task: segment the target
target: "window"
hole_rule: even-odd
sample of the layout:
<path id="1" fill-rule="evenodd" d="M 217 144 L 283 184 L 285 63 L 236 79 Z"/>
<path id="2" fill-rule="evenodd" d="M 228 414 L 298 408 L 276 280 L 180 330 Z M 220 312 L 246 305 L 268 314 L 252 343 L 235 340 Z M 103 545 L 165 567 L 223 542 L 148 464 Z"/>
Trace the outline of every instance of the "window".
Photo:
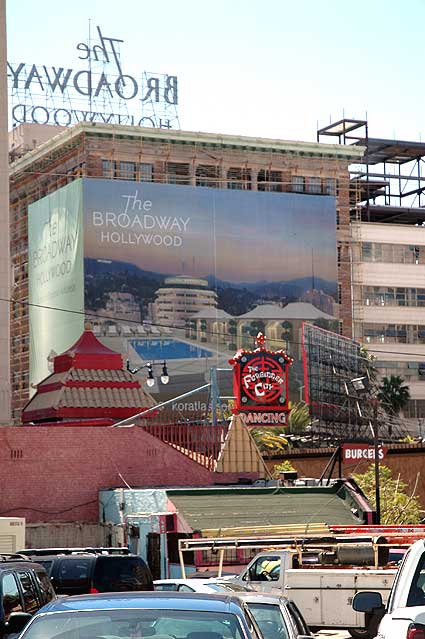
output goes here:
<path id="1" fill-rule="evenodd" d="M 421 307 L 425 306 L 425 289 L 408 288 L 400 287 L 396 288 L 392 287 L 383 287 L 363 286 L 362 291 L 362 301 L 363 305 L 372 306 L 392 306 Z"/>
<path id="2" fill-rule="evenodd" d="M 140 163 L 139 170 L 139 180 L 145 182 L 153 182 L 154 180 L 154 174 L 153 165 L 149 163 Z"/>
<path id="3" fill-rule="evenodd" d="M 251 173 L 250 169 L 234 168 L 230 168 L 227 172 L 227 188 L 235 190 L 251 190 Z"/>
<path id="4" fill-rule="evenodd" d="M 260 191 L 278 192 L 282 192 L 283 188 L 282 181 L 282 171 L 264 170 L 259 170 L 257 177 L 257 190 Z"/>
<path id="5" fill-rule="evenodd" d="M 158 591 L 177 591 L 178 587 L 179 586 L 175 583 L 156 583 L 155 586 L 155 590 Z"/>
<path id="6" fill-rule="evenodd" d="M 189 164 L 168 162 L 166 164 L 166 179 L 167 183 L 172 184 L 179 184 L 188 185 L 190 184 L 189 175 Z"/>
<path id="7" fill-rule="evenodd" d="M 87 559 L 76 558 L 74 559 L 61 560 L 57 576 L 58 586 L 63 587 L 72 588 L 76 587 L 89 588 L 90 584 L 90 576 L 91 562 Z"/>
<path id="8" fill-rule="evenodd" d="M 249 569 L 249 581 L 276 581 L 279 579 L 281 563 L 281 558 L 278 556 L 260 556 Z"/>
<path id="9" fill-rule="evenodd" d="M 410 399 L 407 403 L 406 407 L 403 410 L 405 417 L 410 418 L 425 418 L 425 400 L 414 399 Z"/>
<path id="10" fill-rule="evenodd" d="M 195 589 L 191 588 L 185 584 L 182 584 L 178 587 L 178 591 L 183 592 L 194 592 L 194 590 Z"/>
<path id="11" fill-rule="evenodd" d="M 323 190 L 326 195 L 335 195 L 336 191 L 336 180 L 333 178 L 325 178 Z"/>
<path id="12" fill-rule="evenodd" d="M 321 183 L 321 178 L 319 177 L 311 177 L 308 179 L 308 183 L 307 185 L 308 189 L 308 193 L 313 194 L 321 194 L 322 190 Z"/>
<path id="13" fill-rule="evenodd" d="M 362 245 L 362 261 L 366 261 L 390 263 L 413 264 L 425 264 L 425 246 L 422 247 L 398 244 L 364 242 Z"/>
<path id="14" fill-rule="evenodd" d="M 102 176 L 105 177 L 110 178 L 114 178 L 115 176 L 115 162 L 111 160 L 107 160 L 103 159 L 102 162 Z"/>
<path id="15" fill-rule="evenodd" d="M 260 629 L 264 639 L 288 639 L 288 634 L 285 619 L 284 619 L 279 605 L 275 604 L 253 603 L 248 603 L 248 608 Z"/>
<path id="16" fill-rule="evenodd" d="M 219 166 L 209 165 L 198 165 L 196 168 L 196 185 L 199 186 L 211 187 L 218 188 Z"/>
<path id="17" fill-rule="evenodd" d="M 419 562 L 416 568 L 411 584 L 406 605 L 407 607 L 416 606 L 421 606 L 425 605 L 425 553 L 423 553 Z"/>
<path id="18" fill-rule="evenodd" d="M 298 193 L 304 193 L 305 191 L 305 178 L 302 176 L 292 176 L 292 191 Z"/>
<path id="19" fill-rule="evenodd" d="M 23 594 L 24 604 L 25 611 L 34 614 L 39 607 L 39 603 L 37 597 L 35 586 L 31 578 L 30 573 L 22 571 L 18 572 L 18 578 L 20 582 Z"/>
<path id="20" fill-rule="evenodd" d="M 164 610 L 158 611 L 134 609 L 102 610 L 80 610 L 77 615 L 72 611 L 65 611 L 60 613 L 36 617 L 26 632 L 28 639 L 65 636 L 70 637 L 129 637 L 134 635 L 134 628 L 146 629 L 144 636 L 160 635 L 184 637 L 191 639 L 242 639 L 244 635 L 237 615 L 231 612 L 223 612 L 195 610 Z M 137 632 L 139 636 L 143 633 Z"/>
<path id="21" fill-rule="evenodd" d="M 50 579 L 46 573 L 46 572 L 39 569 L 35 569 L 35 576 L 39 585 L 39 588 L 43 599 L 42 604 L 46 603 L 53 599 L 55 596 L 54 590 L 51 583 Z"/>
<path id="22" fill-rule="evenodd" d="M 151 588 L 151 576 L 147 567 L 140 558 L 124 557 L 99 557 L 96 562 L 94 576 L 94 585 L 100 593 L 111 589 L 111 583 L 113 586 L 112 590 L 121 591 L 124 584 L 126 589 L 137 590 L 145 590 Z"/>
<path id="23" fill-rule="evenodd" d="M 133 180 L 135 179 L 136 173 L 136 164 L 133 162 L 126 162 L 122 161 L 121 163 L 120 161 L 120 176 L 122 179 Z"/>
<path id="24" fill-rule="evenodd" d="M 21 601 L 17 583 L 14 574 L 4 574 L 1 584 L 1 590 L 3 594 L 3 604 L 5 621 L 7 621 L 12 612 L 19 612 L 23 611 L 22 603 Z"/>

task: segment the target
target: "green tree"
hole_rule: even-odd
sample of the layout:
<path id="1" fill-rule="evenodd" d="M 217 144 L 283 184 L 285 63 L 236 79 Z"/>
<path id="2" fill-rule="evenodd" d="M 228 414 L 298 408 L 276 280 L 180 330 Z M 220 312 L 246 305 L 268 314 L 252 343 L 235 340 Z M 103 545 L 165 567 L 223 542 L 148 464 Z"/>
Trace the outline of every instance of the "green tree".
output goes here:
<path id="1" fill-rule="evenodd" d="M 283 462 L 274 465 L 272 471 L 272 477 L 276 479 L 278 479 L 281 472 L 296 472 L 295 468 L 289 460 L 284 460 Z"/>
<path id="2" fill-rule="evenodd" d="M 301 401 L 302 402 L 291 403 L 290 401 L 289 405 L 291 409 L 288 419 L 288 429 L 290 433 L 296 434 L 301 433 L 305 431 L 310 422 L 310 417 L 309 408 L 306 403 Z"/>
<path id="3" fill-rule="evenodd" d="M 381 523 L 384 525 L 395 525 L 416 524 L 421 522 L 422 516 L 419 503 L 418 498 L 415 494 L 416 486 L 411 496 L 406 492 L 407 484 L 398 477 L 393 479 L 391 469 L 386 466 L 380 466 L 380 491 Z M 363 474 L 353 474 L 353 477 L 365 494 L 372 505 L 376 507 L 375 494 L 375 469 L 373 463 Z"/>
<path id="4" fill-rule="evenodd" d="M 284 435 L 285 431 L 283 428 L 276 427 L 270 428 L 262 427 L 260 428 L 255 428 L 251 430 L 251 435 L 260 451 L 266 453 L 277 453 L 286 450 L 288 445 L 288 441 Z"/>
<path id="5" fill-rule="evenodd" d="M 408 385 L 404 384 L 404 379 L 399 376 L 392 375 L 389 377 L 384 377 L 379 388 L 378 397 L 387 413 L 393 415 L 397 415 L 406 405 L 410 398 L 410 394 Z"/>

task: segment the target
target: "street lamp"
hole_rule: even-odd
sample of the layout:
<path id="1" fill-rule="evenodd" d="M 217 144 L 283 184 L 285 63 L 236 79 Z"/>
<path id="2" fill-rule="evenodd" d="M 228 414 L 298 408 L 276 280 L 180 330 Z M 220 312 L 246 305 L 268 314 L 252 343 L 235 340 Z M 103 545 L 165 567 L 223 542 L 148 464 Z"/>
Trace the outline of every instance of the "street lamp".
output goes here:
<path id="1" fill-rule="evenodd" d="M 373 408 L 373 417 L 370 423 L 373 435 L 374 449 L 375 490 L 376 514 L 376 524 L 380 524 L 381 513 L 380 502 L 380 481 L 379 458 L 379 448 L 378 425 L 378 407 L 380 402 L 377 397 L 374 396 L 370 398 L 370 402 Z M 356 392 L 361 394 L 370 391 L 370 379 L 366 376 L 351 379 L 350 382 Z"/>
<path id="2" fill-rule="evenodd" d="M 153 373 L 153 369 L 154 363 L 149 362 L 137 367 L 132 368 L 128 359 L 125 366 L 130 373 L 135 374 L 145 368 L 148 370 L 148 374 L 146 382 L 148 387 L 153 387 L 155 384 L 155 378 Z M 162 367 L 162 373 L 160 379 L 162 384 L 168 384 L 169 380 L 169 376 L 167 366 L 164 360 Z"/>

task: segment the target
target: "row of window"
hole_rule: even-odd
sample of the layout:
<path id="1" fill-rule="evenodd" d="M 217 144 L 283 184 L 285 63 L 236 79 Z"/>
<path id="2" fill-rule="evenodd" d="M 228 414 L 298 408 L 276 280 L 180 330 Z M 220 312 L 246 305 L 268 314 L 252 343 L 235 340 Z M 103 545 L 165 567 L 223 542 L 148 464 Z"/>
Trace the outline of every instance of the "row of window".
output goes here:
<path id="1" fill-rule="evenodd" d="M 404 416 L 407 418 L 425 418 L 425 399 L 410 399 L 407 403 L 406 407 L 403 410 Z M 425 434 L 425 424 L 421 423 L 420 426 L 420 433 L 423 437 Z"/>
<path id="2" fill-rule="evenodd" d="M 403 264 L 425 264 L 425 246 L 406 245 L 398 244 L 389 244 L 369 242 L 363 242 L 361 249 L 361 261 L 366 262 L 405 263 Z"/>
<path id="3" fill-rule="evenodd" d="M 14 302 L 12 306 L 12 309 L 13 319 L 16 320 L 22 317 L 27 317 L 29 312 L 28 300 L 27 298 L 23 298 L 21 302 Z"/>
<path id="4" fill-rule="evenodd" d="M 365 343 L 396 343 L 419 344 L 425 344 L 425 325 L 386 324 L 371 324 L 365 323 L 362 328 L 363 330 L 363 339 Z"/>
<path id="5" fill-rule="evenodd" d="M 310 177 L 300 176 L 292 176 L 290 185 L 284 184 L 282 172 L 274 170 L 260 170 L 257 174 L 257 191 L 279 192 L 288 191 L 299 193 L 337 195 L 337 180 L 333 178 Z M 228 169 L 225 176 L 220 177 L 220 167 L 215 165 L 198 165 L 195 169 L 195 185 L 218 188 L 221 180 L 225 180 L 229 189 L 244 190 L 252 190 L 252 171 L 248 168 L 233 167 Z M 122 161 L 102 160 L 102 176 L 109 178 L 119 178 L 123 179 L 150 182 L 157 181 L 153 164 Z M 190 165 L 186 163 L 167 162 L 164 171 L 165 182 L 172 184 L 191 185 Z"/>
<path id="6" fill-rule="evenodd" d="M 425 361 L 405 362 L 407 361 L 378 361 L 374 363 L 380 374 L 387 377 L 392 375 L 401 377 L 408 383 L 412 381 L 425 381 Z"/>
<path id="7" fill-rule="evenodd" d="M 12 350 L 15 355 L 20 349 L 24 350 L 28 349 L 29 345 L 29 337 L 28 335 L 24 335 L 22 336 L 17 336 L 13 337 L 12 342 Z"/>
<path id="8" fill-rule="evenodd" d="M 15 371 L 13 374 L 13 382 L 15 386 L 21 384 L 25 386 L 27 386 L 29 382 L 29 372 L 27 371 L 22 372 L 20 371 Z"/>
<path id="9" fill-rule="evenodd" d="M 386 287 L 370 286 L 362 286 L 362 304 L 368 306 L 400 306 L 425 307 L 425 288 Z"/>
<path id="10" fill-rule="evenodd" d="M 28 262 L 25 262 L 21 264 L 15 264 L 13 268 L 13 285 L 19 283 L 20 283 L 25 280 L 28 279 Z"/>

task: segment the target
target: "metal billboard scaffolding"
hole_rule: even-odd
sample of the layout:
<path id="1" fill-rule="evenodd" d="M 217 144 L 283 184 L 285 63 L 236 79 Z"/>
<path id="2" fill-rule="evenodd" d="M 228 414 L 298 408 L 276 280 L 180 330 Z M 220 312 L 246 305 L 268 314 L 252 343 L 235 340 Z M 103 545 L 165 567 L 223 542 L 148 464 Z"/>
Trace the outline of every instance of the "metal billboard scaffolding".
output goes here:
<path id="1" fill-rule="evenodd" d="M 324 439 L 330 439 L 335 443 L 346 441 L 373 441 L 373 422 L 378 418 L 380 437 L 385 440 L 401 437 L 407 434 L 398 418 L 388 416 L 381 403 L 374 414 L 374 406 L 377 400 L 377 386 L 372 362 L 356 341 L 304 322 L 302 333 L 302 347 L 306 401 L 309 405 L 312 421 L 311 434 Z M 356 390 L 354 380 L 365 379 L 366 393 Z"/>

